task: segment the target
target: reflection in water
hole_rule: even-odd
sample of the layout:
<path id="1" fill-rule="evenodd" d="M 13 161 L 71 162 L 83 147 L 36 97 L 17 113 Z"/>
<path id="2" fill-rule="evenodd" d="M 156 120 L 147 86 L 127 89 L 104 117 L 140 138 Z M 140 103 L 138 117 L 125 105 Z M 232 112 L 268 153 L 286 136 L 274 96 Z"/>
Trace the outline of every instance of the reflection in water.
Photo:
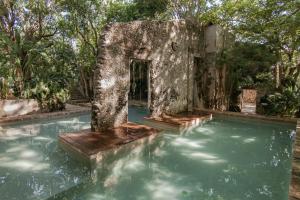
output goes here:
<path id="1" fill-rule="evenodd" d="M 116 157 L 112 156 L 107 157 L 98 167 L 98 181 L 88 189 L 80 188 L 75 193 L 65 192 L 63 196 L 67 196 L 70 199 L 82 200 L 105 199 L 115 199 L 119 200 L 139 199 L 144 200 L 165 199 L 180 200 L 185 199 L 196 200 L 200 199 L 211 200 L 232 200 L 236 199 L 263 200 L 287 200 L 290 169 L 290 163 L 291 141 L 289 135 L 292 127 L 266 123 L 262 125 L 255 122 L 241 123 L 236 121 L 217 119 L 193 130 L 184 135 L 165 132 L 154 140 L 143 145 L 129 147 Z M 260 129 L 256 130 L 259 125 Z"/>
<path id="2" fill-rule="evenodd" d="M 88 168 L 82 164 L 73 162 L 64 152 L 57 147 L 57 139 L 58 133 L 71 131 L 89 128 L 89 115 L 70 118 L 67 120 L 58 120 L 35 122 L 31 124 L 22 123 L 4 127 L 0 131 L 0 188 L 1 200 L 22 199 L 40 199 L 47 198 L 58 192 L 62 191 L 79 183 L 85 180 L 89 172 Z"/>
<path id="3" fill-rule="evenodd" d="M 240 122 L 233 120 L 216 119 L 192 130 L 182 135 L 165 132 L 157 137 L 129 144 L 119 149 L 107 153 L 101 163 L 91 170 L 84 165 L 74 161 L 57 147 L 57 133 L 89 127 L 88 115 L 61 121 L 42 122 L 31 126 L 39 127 L 36 135 L 26 136 L 26 129 L 17 135 L 0 139 L 0 194 L 7 199 L 40 199 L 52 196 L 49 200 L 59 199 L 94 200 L 108 199 L 125 200 L 137 199 L 144 200 L 164 199 L 180 200 L 184 199 L 227 200 L 247 199 L 252 200 L 287 200 L 288 185 L 289 185 L 291 141 L 290 135 L 292 126 L 253 122 Z M 146 113 L 142 109 L 133 111 L 142 115 Z M 22 128 L 23 124 L 15 127 L 4 128 L 9 131 L 9 128 Z M 18 188 L 16 193 L 16 184 Z"/>

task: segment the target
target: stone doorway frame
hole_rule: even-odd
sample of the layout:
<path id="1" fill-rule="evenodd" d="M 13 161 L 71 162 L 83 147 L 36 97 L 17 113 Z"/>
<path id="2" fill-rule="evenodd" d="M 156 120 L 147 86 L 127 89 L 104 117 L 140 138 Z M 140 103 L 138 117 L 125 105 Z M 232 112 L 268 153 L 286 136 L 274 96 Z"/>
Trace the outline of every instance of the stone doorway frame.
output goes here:
<path id="1" fill-rule="evenodd" d="M 196 53 L 190 53 L 190 63 L 192 71 L 191 80 L 189 81 L 192 81 L 192 92 L 191 101 L 189 105 L 192 105 L 192 109 L 197 108 L 196 97 L 198 97 L 197 99 L 199 102 L 198 91 L 199 93 L 198 88 L 199 90 L 198 86 L 194 85 L 198 82 L 196 80 L 197 76 L 196 71 L 197 73 L 196 64 L 196 59 L 200 60 L 203 65 L 205 64 L 205 57 L 203 55 Z"/>
<path id="2" fill-rule="evenodd" d="M 151 73 L 152 60 L 141 59 L 137 57 L 130 57 L 129 60 L 129 77 L 131 81 L 131 74 L 130 65 L 131 65 L 133 61 L 138 61 L 142 62 L 147 63 L 147 86 L 148 90 L 147 105 L 147 109 L 150 109 L 151 103 L 151 76 L 150 71 Z M 130 103 L 129 97 L 128 99 L 128 106 L 131 105 L 135 105 L 135 103 Z M 139 104 L 140 107 L 143 104 Z M 129 91 L 130 93 L 130 88 Z M 129 84 L 130 86 L 130 83 Z"/>

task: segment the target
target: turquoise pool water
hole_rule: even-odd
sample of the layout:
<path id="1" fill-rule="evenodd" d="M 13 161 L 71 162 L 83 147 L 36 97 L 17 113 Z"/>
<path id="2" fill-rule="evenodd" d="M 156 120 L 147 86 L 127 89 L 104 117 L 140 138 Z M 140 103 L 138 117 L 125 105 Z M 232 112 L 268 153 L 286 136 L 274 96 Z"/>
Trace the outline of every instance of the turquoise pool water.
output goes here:
<path id="1" fill-rule="evenodd" d="M 63 119 L 43 121 L 11 125 L 1 130 L 2 135 L 0 139 L 0 200 L 26 199 L 103 200 L 135 200 L 158 200 L 162 199 L 171 200 L 241 200 L 245 199 L 262 200 L 287 200 L 291 163 L 291 135 L 295 127 L 291 125 L 239 120 L 218 118 L 183 134 L 171 132 L 165 132 L 157 138 L 146 144 L 133 147 L 127 146 L 121 156 L 112 156 L 98 165 L 96 169 L 91 169 L 84 164 L 74 161 L 57 146 L 57 133 L 89 128 L 89 114 Z M 146 112 L 142 110 L 130 108 L 130 121 L 139 121 Z"/>

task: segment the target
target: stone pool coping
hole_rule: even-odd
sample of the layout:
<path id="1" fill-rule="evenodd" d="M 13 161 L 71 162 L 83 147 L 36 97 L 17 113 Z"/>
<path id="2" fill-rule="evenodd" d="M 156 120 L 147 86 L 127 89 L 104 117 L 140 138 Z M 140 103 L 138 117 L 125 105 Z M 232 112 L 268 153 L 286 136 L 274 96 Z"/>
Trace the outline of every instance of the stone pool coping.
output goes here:
<path id="1" fill-rule="evenodd" d="M 300 200 L 300 119 L 297 124 L 295 142 L 293 148 L 293 154 L 292 171 L 291 182 L 289 192 L 289 200 Z"/>
<path id="2" fill-rule="evenodd" d="M 12 124 L 17 122 L 28 121 L 44 119 L 48 119 L 61 118 L 72 115 L 77 114 L 88 113 L 92 110 L 91 109 L 90 107 L 86 107 L 68 104 L 66 106 L 66 110 L 62 111 L 53 112 L 49 113 L 33 113 L 25 115 L 20 116 L 6 117 L 1 117 L 0 120 L 0 125 L 7 125 Z"/>
<path id="3" fill-rule="evenodd" d="M 212 119 L 212 114 L 208 113 L 194 113 L 188 112 L 186 113 L 182 113 L 175 115 L 165 115 L 161 117 L 144 117 L 144 119 L 143 124 L 160 129 L 165 130 L 184 131 L 196 126 L 197 126 L 204 122 L 209 121 Z"/>
<path id="4" fill-rule="evenodd" d="M 225 111 L 219 111 L 207 109 L 202 109 L 194 108 L 195 111 L 200 113 L 202 112 L 211 113 L 214 115 L 222 115 L 235 117 L 239 117 L 247 119 L 260 120 L 274 122 L 279 122 L 293 124 L 297 125 L 297 121 L 300 121 L 300 118 L 281 117 L 268 116 L 256 114 L 244 113 L 235 112 Z"/>

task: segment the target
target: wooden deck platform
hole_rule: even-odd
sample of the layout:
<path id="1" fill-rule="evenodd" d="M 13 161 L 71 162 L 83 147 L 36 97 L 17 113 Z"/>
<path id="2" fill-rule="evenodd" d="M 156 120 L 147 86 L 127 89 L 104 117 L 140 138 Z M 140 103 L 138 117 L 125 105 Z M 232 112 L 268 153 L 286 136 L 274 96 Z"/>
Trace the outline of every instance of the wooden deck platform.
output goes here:
<path id="1" fill-rule="evenodd" d="M 146 126 L 133 123 L 127 123 L 117 128 L 110 129 L 104 132 L 93 132 L 90 130 L 86 130 L 79 132 L 71 133 L 67 133 L 59 135 L 59 143 L 61 147 L 69 153 L 76 159 L 78 159 L 82 161 L 86 161 L 94 163 L 101 161 L 105 153 L 109 152 L 110 150 L 114 150 L 121 146 L 135 141 L 139 141 L 143 142 L 142 139 L 151 139 L 159 133 L 156 129 Z"/>
<path id="2" fill-rule="evenodd" d="M 167 130 L 182 131 L 187 130 L 187 129 L 192 127 L 197 126 L 206 121 L 208 121 L 212 119 L 212 114 L 202 113 L 196 113 L 198 114 L 192 113 L 180 113 L 182 114 L 172 115 L 165 115 L 161 117 L 157 118 L 146 117 L 144 121 L 144 124 L 159 129 Z"/>

